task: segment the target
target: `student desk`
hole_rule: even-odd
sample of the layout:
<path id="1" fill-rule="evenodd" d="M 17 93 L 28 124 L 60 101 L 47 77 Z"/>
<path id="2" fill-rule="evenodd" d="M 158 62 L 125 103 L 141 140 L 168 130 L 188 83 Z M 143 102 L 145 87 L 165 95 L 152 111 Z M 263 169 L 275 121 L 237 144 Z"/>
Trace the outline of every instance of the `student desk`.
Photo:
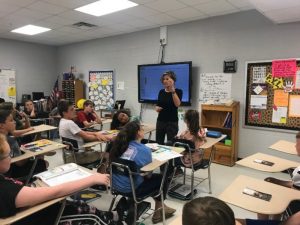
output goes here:
<path id="1" fill-rule="evenodd" d="M 271 149 L 283 152 L 288 154 L 297 155 L 296 149 L 295 147 L 295 143 L 287 141 L 281 140 L 277 142 L 270 146 L 268 147 Z"/>
<path id="2" fill-rule="evenodd" d="M 28 184 L 32 176 L 37 163 L 38 158 L 34 156 L 36 156 L 41 155 L 49 152 L 52 151 L 66 147 L 66 145 L 59 143 L 48 140 L 52 143 L 51 144 L 43 147 L 39 147 L 42 149 L 39 151 L 32 151 L 28 150 L 23 147 L 21 147 L 21 151 L 25 154 L 20 155 L 11 159 L 11 163 L 14 163 L 23 160 L 28 159 L 32 157 L 35 157 L 34 164 L 33 162 L 32 167 L 27 177 L 25 184 L 26 185 Z M 33 143 L 32 141 L 31 143 Z"/>
<path id="3" fill-rule="evenodd" d="M 294 189 L 288 188 L 268 182 L 250 177 L 242 175 L 240 175 L 226 188 L 224 192 L 219 195 L 219 198 L 224 201 L 242 208 L 255 213 L 268 214 L 280 214 L 285 211 L 285 210 L 291 201 L 294 200 L 300 199 L 300 191 Z M 250 188 L 262 192 L 267 193 L 273 195 L 270 201 L 261 200 L 261 199 L 247 195 L 243 193 L 244 188 Z"/>
<path id="4" fill-rule="evenodd" d="M 65 147 L 66 147 L 66 145 L 56 142 L 48 140 L 52 143 L 51 144 L 44 147 L 41 147 L 42 150 L 38 151 L 32 151 L 28 150 L 23 147 L 21 147 L 21 150 L 24 154 L 21 155 L 13 158 L 11 159 L 11 163 L 13 163 L 26 159 L 40 155 L 47 153 L 51 151 L 57 150 L 62 148 Z M 31 143 L 33 143 L 32 141 Z"/>
<path id="5" fill-rule="evenodd" d="M 273 156 L 261 153 L 257 153 L 255 154 L 247 157 L 243 159 L 236 162 L 236 164 L 254 169 L 267 172 L 280 172 L 291 168 L 295 168 L 299 166 L 299 162 L 292 161 Z M 254 162 L 256 159 L 269 161 L 270 162 L 274 163 L 274 165 L 270 166 L 259 163 Z"/>
<path id="6" fill-rule="evenodd" d="M 160 166 L 166 163 L 169 160 L 164 161 L 160 161 L 156 159 L 153 159 L 153 161 L 147 165 L 141 168 L 140 170 L 144 171 L 145 172 L 150 172 L 154 170 Z M 177 147 L 165 146 L 172 149 L 170 150 L 177 152 L 177 153 L 181 153 L 186 149 L 178 147 Z"/>
<path id="7" fill-rule="evenodd" d="M 205 149 L 213 147 L 214 145 L 225 138 L 227 137 L 225 136 L 228 136 L 223 134 L 220 138 L 214 138 L 208 137 L 204 138 L 206 139 L 206 142 L 202 145 L 200 147 L 201 149 Z"/>
<path id="8" fill-rule="evenodd" d="M 27 132 L 21 135 L 21 136 L 25 136 L 33 134 L 35 134 L 35 135 L 42 132 L 46 132 L 47 130 L 48 134 L 47 134 L 49 137 L 49 131 L 57 129 L 57 127 L 49 125 L 43 124 L 40 125 L 31 127 L 35 129 L 34 130 Z"/>
<path id="9" fill-rule="evenodd" d="M 177 216 L 174 220 L 169 223 L 169 225 L 182 225 L 182 216 Z M 235 225 L 243 225 L 237 221 L 236 221 Z"/>

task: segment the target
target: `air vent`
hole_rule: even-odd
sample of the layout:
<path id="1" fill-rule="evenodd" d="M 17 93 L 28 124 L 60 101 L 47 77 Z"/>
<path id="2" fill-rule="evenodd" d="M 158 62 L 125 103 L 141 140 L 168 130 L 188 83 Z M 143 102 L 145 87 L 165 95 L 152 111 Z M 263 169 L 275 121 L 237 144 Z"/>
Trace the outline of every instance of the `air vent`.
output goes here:
<path id="1" fill-rule="evenodd" d="M 79 22 L 74 24 L 71 26 L 79 29 L 88 30 L 98 27 L 97 26 L 97 25 L 92 24 L 84 22 Z"/>

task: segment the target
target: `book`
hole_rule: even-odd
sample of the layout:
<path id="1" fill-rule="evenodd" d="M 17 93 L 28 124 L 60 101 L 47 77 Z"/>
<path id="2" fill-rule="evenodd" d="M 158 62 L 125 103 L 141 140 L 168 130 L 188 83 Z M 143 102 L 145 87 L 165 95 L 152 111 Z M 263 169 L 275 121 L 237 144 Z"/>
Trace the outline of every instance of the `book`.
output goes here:
<path id="1" fill-rule="evenodd" d="M 35 151 L 33 152 L 40 151 L 41 151 L 43 147 L 45 147 L 52 144 L 52 142 L 50 140 L 46 139 L 42 139 L 40 140 L 26 144 L 21 147 L 25 148 L 26 150 Z"/>
<path id="2" fill-rule="evenodd" d="M 101 197 L 101 193 L 100 195 L 99 191 L 95 190 L 88 188 L 90 189 L 86 189 L 78 192 L 70 196 L 71 199 L 79 201 L 83 201 L 87 203 L 88 203 L 97 199 Z"/>
<path id="3" fill-rule="evenodd" d="M 91 173 L 74 163 L 69 163 L 54 168 L 44 172 L 35 175 L 33 176 L 39 179 L 40 179 L 46 184 L 50 186 L 55 186 L 64 183 L 81 179 L 89 176 L 93 174 Z"/>

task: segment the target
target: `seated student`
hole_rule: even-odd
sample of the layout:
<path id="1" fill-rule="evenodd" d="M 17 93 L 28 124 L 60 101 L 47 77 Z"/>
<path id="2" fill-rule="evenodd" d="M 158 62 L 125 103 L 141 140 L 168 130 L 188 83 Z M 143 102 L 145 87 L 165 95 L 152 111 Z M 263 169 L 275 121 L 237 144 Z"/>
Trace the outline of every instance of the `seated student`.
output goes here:
<path id="1" fill-rule="evenodd" d="M 299 166 L 293 171 L 292 175 L 292 179 L 288 181 L 280 180 L 275 178 L 269 177 L 264 180 L 266 181 L 283 186 L 290 188 L 298 189 L 300 192 L 300 166 Z M 294 201 L 290 203 L 289 207 L 293 213 L 300 211 L 300 201 L 298 200 Z M 295 146 L 297 153 L 298 156 L 300 156 L 300 130 L 296 135 L 296 142 Z M 263 219 L 267 219 L 270 217 L 274 217 L 274 215 L 264 215 L 258 214 L 259 218 Z"/>
<path id="2" fill-rule="evenodd" d="M 83 110 L 78 112 L 77 115 L 77 119 L 79 127 L 84 128 L 88 128 L 95 124 L 102 124 L 101 118 L 100 117 L 94 110 L 94 103 L 90 100 L 86 100 L 83 105 Z"/>
<path id="3" fill-rule="evenodd" d="M 75 116 L 75 110 L 73 104 L 67 101 L 63 100 L 58 103 L 58 110 L 61 117 L 62 117 L 59 124 L 59 133 L 61 137 L 77 140 L 79 151 L 76 155 L 77 163 L 80 164 L 86 164 L 95 162 L 100 160 L 101 156 L 99 152 L 95 151 L 90 151 L 92 150 L 87 151 L 83 148 L 84 142 L 95 141 L 108 141 L 111 139 L 109 135 L 104 135 L 99 132 L 90 132 L 81 130 L 79 126 L 72 120 Z M 74 159 L 70 157 L 65 161 L 70 162 Z"/>
<path id="4" fill-rule="evenodd" d="M 148 164 L 152 162 L 152 157 L 150 149 L 144 145 L 140 143 L 144 136 L 144 132 L 142 128 L 138 122 L 134 121 L 126 124 L 123 128 L 118 134 L 113 144 L 110 154 L 110 158 L 111 162 L 112 162 L 119 158 L 130 160 L 135 162 L 138 168 L 139 169 Z M 162 174 L 154 174 L 147 176 L 136 176 L 135 182 L 136 196 L 143 196 L 155 190 L 159 190 L 161 184 L 162 178 Z M 130 182 L 128 178 L 121 175 L 116 175 L 114 174 L 112 178 L 116 189 L 122 192 L 127 193 L 131 192 Z M 159 210 L 154 213 L 152 220 L 153 223 L 157 223 L 162 221 L 162 214 Z M 176 210 L 169 207 L 165 206 L 165 212 L 166 218 L 172 217 Z M 154 199 L 155 201 L 155 208 L 156 210 L 162 207 L 162 203 L 160 197 Z M 167 182 L 165 182 L 164 189 L 164 199 L 167 192 Z"/>
<path id="5" fill-rule="evenodd" d="M 22 137 L 20 136 L 30 131 L 34 130 L 34 129 L 30 124 L 29 117 L 23 112 L 21 112 L 17 111 L 12 102 L 6 102 L 0 104 L 0 109 L 6 110 L 10 110 L 16 123 L 16 129 L 12 132 L 12 136 L 17 137 L 19 143 L 22 144 L 28 143 L 33 141 L 33 137 L 30 135 Z"/>
<path id="6" fill-rule="evenodd" d="M 14 132 L 16 125 L 10 110 L 0 110 L 0 133 L 6 136 L 11 150 L 10 157 L 14 157 L 18 156 L 22 154 L 18 143 L 15 138 L 16 137 L 9 136 Z M 9 176 L 15 178 L 26 177 L 29 173 L 31 168 L 34 161 L 30 160 L 24 160 L 17 162 L 12 165 L 11 168 L 8 173 Z M 42 159 L 38 159 L 37 164 L 34 171 L 34 174 L 37 173 L 45 171 L 47 167 L 47 165 L 46 161 Z"/>
<path id="7" fill-rule="evenodd" d="M 184 116 L 184 121 L 188 128 L 179 135 L 174 138 L 179 139 L 183 139 L 188 140 L 194 143 L 195 150 L 192 154 L 192 158 L 194 163 L 194 165 L 196 165 L 201 162 L 203 152 L 201 149 L 201 145 L 202 145 L 206 142 L 205 137 L 205 133 L 204 129 L 200 128 L 199 121 L 199 112 L 195 110 L 187 110 Z M 184 153 L 183 151 L 183 157 L 176 159 L 175 164 L 178 165 L 184 165 L 187 167 L 191 167 L 191 161 L 190 156 L 186 150 Z"/>
<path id="8" fill-rule="evenodd" d="M 108 185 L 109 183 L 109 175 L 96 173 L 88 177 L 75 181 L 73 181 L 51 187 L 38 187 L 36 188 L 24 186 L 22 182 L 15 180 L 4 175 L 9 170 L 11 162 L 10 153 L 11 151 L 4 135 L 0 134 L 0 213 L 0 218 L 12 216 L 17 213 L 19 209 L 36 205 L 44 202 L 71 194 L 94 185 L 101 185 L 99 184 Z M 117 206 L 117 212 L 103 212 L 94 207 L 93 207 L 81 202 L 73 202 L 67 201 L 67 202 L 63 215 L 74 214 L 86 214 L 88 213 L 97 215 L 105 222 L 111 225 L 116 224 L 120 224 L 119 219 L 119 212 L 121 212 L 120 206 Z M 59 203 L 58 203 L 23 219 L 13 224 L 23 224 L 38 225 L 42 224 L 47 225 L 54 224 L 54 220 L 57 216 L 59 207 Z"/>
<path id="9" fill-rule="evenodd" d="M 235 220 L 234 212 L 232 210 L 227 204 L 220 200 L 214 197 L 207 196 L 205 197 L 200 197 L 193 200 L 185 204 L 183 208 L 182 219 L 182 225 L 241 225 L 239 224 L 248 225 L 300 225 L 300 212 L 292 216 L 283 222 L 279 221 L 259 220 L 253 220 L 245 219 L 247 220 L 239 219 Z"/>
<path id="10" fill-rule="evenodd" d="M 37 118 L 37 114 L 35 110 L 34 104 L 32 100 L 26 100 L 25 103 L 25 107 L 24 111 L 31 119 L 35 119 Z"/>
<path id="11" fill-rule="evenodd" d="M 118 130 L 124 126 L 129 122 L 130 122 L 130 116 L 131 118 L 130 112 L 124 109 L 121 109 L 114 113 L 113 117 L 112 118 L 111 126 L 111 130 Z"/>

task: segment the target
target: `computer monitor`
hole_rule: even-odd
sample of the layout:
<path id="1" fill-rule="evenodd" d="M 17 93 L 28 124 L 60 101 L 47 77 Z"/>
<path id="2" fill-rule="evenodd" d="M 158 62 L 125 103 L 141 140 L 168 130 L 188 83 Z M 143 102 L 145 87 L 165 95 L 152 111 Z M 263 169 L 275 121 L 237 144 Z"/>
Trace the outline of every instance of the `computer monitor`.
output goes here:
<path id="1" fill-rule="evenodd" d="M 40 99 L 44 99 L 45 97 L 44 96 L 44 92 L 32 92 L 32 97 L 33 101 L 40 100 Z"/>
<path id="2" fill-rule="evenodd" d="M 114 109 L 118 109 L 116 110 L 120 109 L 123 109 L 125 104 L 126 100 L 116 100 L 115 102 Z"/>

